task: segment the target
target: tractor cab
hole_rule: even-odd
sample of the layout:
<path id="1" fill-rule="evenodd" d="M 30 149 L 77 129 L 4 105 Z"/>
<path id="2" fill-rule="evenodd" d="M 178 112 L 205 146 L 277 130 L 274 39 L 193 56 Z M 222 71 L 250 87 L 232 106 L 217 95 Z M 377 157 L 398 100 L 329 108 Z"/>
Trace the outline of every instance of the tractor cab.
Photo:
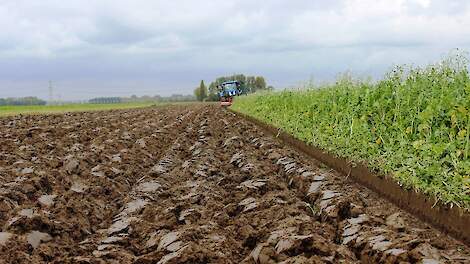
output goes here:
<path id="1" fill-rule="evenodd" d="M 238 81 L 228 81 L 219 85 L 218 88 L 219 93 L 218 93 L 220 101 L 221 106 L 229 106 L 232 104 L 233 96 L 236 96 L 241 95 L 242 91 L 241 90 L 241 83 Z"/>

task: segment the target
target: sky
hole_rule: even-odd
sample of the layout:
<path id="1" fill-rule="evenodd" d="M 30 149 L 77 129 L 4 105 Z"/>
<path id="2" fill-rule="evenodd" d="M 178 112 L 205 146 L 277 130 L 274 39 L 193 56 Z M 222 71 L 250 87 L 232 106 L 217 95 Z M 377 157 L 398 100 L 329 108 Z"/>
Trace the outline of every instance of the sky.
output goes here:
<path id="1" fill-rule="evenodd" d="M 37 96 L 44 99 L 49 99 L 48 86 L 51 79 L 54 99 L 79 100 L 102 96 L 111 96 L 191 94 L 202 78 L 207 84 L 217 77 L 239 73 L 264 76 L 269 84 L 279 89 L 298 85 L 307 80 L 324 81 L 333 80 L 339 73 L 348 71 L 358 76 L 380 78 L 396 64 L 423 65 L 437 61 L 455 48 L 470 51 L 470 1 L 466 0 L 275 0 L 256 1 L 248 0 L 165 0 L 96 0 L 92 1 L 72 0 L 0 0 L 0 97 Z"/>

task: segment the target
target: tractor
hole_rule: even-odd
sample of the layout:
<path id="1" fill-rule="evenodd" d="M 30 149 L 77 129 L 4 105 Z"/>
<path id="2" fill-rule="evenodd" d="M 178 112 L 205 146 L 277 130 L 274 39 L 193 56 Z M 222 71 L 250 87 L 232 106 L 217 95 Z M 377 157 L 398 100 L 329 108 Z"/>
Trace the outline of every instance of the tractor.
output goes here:
<path id="1" fill-rule="evenodd" d="M 235 96 L 242 95 L 241 84 L 239 81 L 227 81 L 217 86 L 219 92 L 218 95 L 219 95 L 220 105 L 224 107 L 227 107 L 232 105 L 233 97 Z"/>

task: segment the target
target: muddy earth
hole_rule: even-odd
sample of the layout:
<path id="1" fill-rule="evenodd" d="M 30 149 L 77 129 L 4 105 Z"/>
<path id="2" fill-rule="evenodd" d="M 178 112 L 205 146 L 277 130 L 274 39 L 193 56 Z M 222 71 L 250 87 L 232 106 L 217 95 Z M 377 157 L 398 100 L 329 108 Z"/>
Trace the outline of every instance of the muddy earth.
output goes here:
<path id="1" fill-rule="evenodd" d="M 0 118 L 0 263 L 295 263 L 470 263 L 470 248 L 432 228 L 340 174 L 282 144 L 253 125 L 214 105 L 193 105 L 57 115 Z"/>

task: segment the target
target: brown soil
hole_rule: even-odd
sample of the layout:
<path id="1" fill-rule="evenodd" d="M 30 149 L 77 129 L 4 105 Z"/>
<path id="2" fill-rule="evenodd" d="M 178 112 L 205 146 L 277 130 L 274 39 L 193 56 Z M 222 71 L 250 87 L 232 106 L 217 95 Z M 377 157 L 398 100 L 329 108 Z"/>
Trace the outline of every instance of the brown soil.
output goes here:
<path id="1" fill-rule="evenodd" d="M 363 187 L 354 183 L 340 174 L 280 143 L 257 127 L 214 105 L 194 105 L 45 116 L 12 117 L 0 119 L 0 242 L 1 262 L 10 263 L 311 263 L 470 263 L 470 248 L 425 224 Z"/>

